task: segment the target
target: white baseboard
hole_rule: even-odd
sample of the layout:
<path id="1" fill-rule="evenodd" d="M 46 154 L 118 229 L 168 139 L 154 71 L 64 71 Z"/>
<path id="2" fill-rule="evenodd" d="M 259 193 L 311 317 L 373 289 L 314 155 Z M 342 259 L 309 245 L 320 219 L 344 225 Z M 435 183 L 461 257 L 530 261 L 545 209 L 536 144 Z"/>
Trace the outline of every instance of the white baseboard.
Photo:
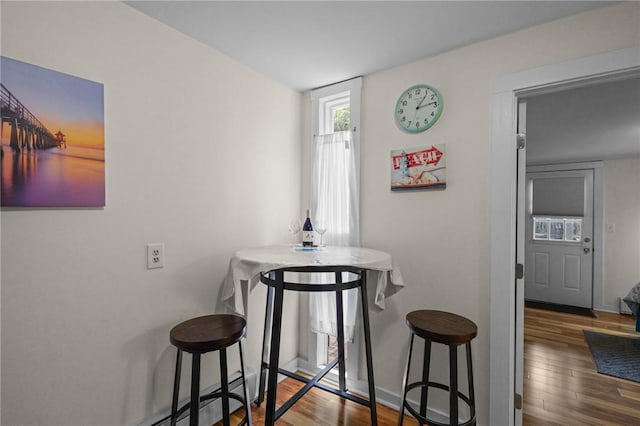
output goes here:
<path id="1" fill-rule="evenodd" d="M 221 403 L 216 399 L 200 409 L 199 416 L 201 424 L 213 424 L 220 421 L 222 417 Z M 376 402 L 395 410 L 399 410 L 401 399 L 401 395 L 376 386 Z M 146 418 L 138 423 L 137 426 L 169 425 L 170 406 L 164 410 Z M 315 374 L 307 361 L 300 358 L 295 358 L 279 367 L 293 372 L 300 371 L 311 375 Z M 252 402 L 257 394 L 258 378 L 258 373 L 247 368 L 246 375 L 249 394 Z M 359 380 L 346 380 L 349 389 L 368 397 L 368 382 Z M 448 420 L 447 414 L 429 407 L 428 412 L 428 418 L 446 424 Z M 230 408 L 232 412 L 242 406 L 238 401 L 230 400 Z M 204 395 L 218 388 L 220 384 L 215 384 L 202 391 Z M 177 423 L 178 426 L 187 426 L 189 421 L 188 416 Z M 240 373 L 236 372 L 228 377 L 231 382 L 240 377 Z M 240 385 L 229 390 L 242 394 Z M 409 399 L 410 405 L 419 406 L 419 402 Z M 188 398 L 179 402 L 179 407 L 188 402 Z M 279 375 L 278 381 L 284 380 L 287 376 Z M 162 419 L 167 419 L 163 422 L 159 423 Z"/>
<path id="2" fill-rule="evenodd" d="M 202 424 L 213 424 L 219 422 L 222 418 L 222 410 L 220 400 L 215 400 L 210 402 L 199 410 L 199 422 Z M 137 426 L 168 425 L 171 409 L 170 406 L 163 411 L 154 414 L 137 423 Z M 252 402 L 257 395 L 258 381 L 259 377 L 257 372 L 250 369 L 246 369 L 246 377 L 249 395 Z M 292 371 L 298 370 L 299 359 L 295 358 L 280 367 Z M 242 405 L 237 401 L 230 399 L 230 408 L 231 412 L 237 410 Z M 219 382 L 203 390 L 202 395 L 207 394 L 220 387 Z M 177 422 L 177 426 L 185 426 L 189 424 L 188 416 Z M 240 372 L 236 372 L 228 377 L 230 382 L 240 377 Z M 241 383 L 238 387 L 230 388 L 230 391 L 238 393 L 242 396 Z M 190 400 L 186 398 L 178 402 L 179 408 Z M 278 381 L 284 380 L 287 377 L 279 374 Z"/>
<path id="3" fill-rule="evenodd" d="M 222 414 L 221 399 L 216 399 L 207 403 L 199 410 L 199 422 L 202 424 L 213 424 L 222 420 Z M 171 411 L 170 406 L 162 411 L 154 414 L 137 423 L 138 426 L 165 425 L 169 425 L 169 418 Z M 257 380 L 258 376 L 257 372 L 247 369 L 246 372 L 246 377 L 249 395 L 252 400 L 257 391 Z M 231 398 L 229 402 L 231 413 L 241 407 L 241 403 Z M 220 387 L 219 382 L 208 387 L 202 391 L 202 395 L 209 393 Z M 177 422 L 177 426 L 187 426 L 189 423 L 189 417 L 187 416 Z M 242 385 L 240 381 L 238 385 L 229 390 L 242 395 Z M 240 372 L 236 372 L 229 376 L 229 382 L 240 378 Z M 179 408 L 190 400 L 186 398 L 178 402 Z"/>

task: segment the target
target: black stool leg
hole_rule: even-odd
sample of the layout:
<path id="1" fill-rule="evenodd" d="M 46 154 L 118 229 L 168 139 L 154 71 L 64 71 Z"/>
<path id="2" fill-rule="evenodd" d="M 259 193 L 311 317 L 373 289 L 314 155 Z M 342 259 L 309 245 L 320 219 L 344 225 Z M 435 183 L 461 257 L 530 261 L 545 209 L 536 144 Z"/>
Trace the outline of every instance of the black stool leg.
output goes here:
<path id="1" fill-rule="evenodd" d="M 190 402 L 190 426 L 198 426 L 199 420 L 199 412 L 200 374 L 200 369 L 201 353 L 193 353 L 192 356 L 193 359 L 192 364 L 191 391 Z"/>
<path id="2" fill-rule="evenodd" d="M 240 360 L 241 371 L 243 384 L 244 407 L 246 413 L 245 420 L 244 424 L 251 426 L 252 425 L 251 412 L 251 405 L 249 397 L 248 387 L 246 382 L 246 378 L 244 366 L 244 356 L 243 349 L 241 341 L 238 341 Z"/>
<path id="3" fill-rule="evenodd" d="M 228 380 L 227 363 L 226 348 L 222 348 L 219 352 L 220 365 L 221 379 L 221 396 L 222 402 L 223 422 L 223 426 L 230 426 L 229 394 Z"/>
<path id="4" fill-rule="evenodd" d="M 458 426 L 458 383 L 457 360 L 457 345 L 451 344 L 453 345 L 449 345 L 450 371 L 449 401 L 450 409 L 450 426 Z"/>
<path id="5" fill-rule="evenodd" d="M 472 363 L 471 342 L 466 343 L 467 367 L 468 381 L 469 387 L 470 413 L 471 419 L 475 419 L 475 396 L 474 387 L 473 370 Z M 473 423 L 475 426 L 475 421 Z"/>
<path id="6" fill-rule="evenodd" d="M 177 421 L 177 415 L 179 394 L 182 360 L 182 351 L 179 349 L 177 349 L 176 364 L 174 379 L 174 383 L 172 401 L 171 415 L 170 426 L 175 426 Z"/>
<path id="7" fill-rule="evenodd" d="M 377 426 L 377 409 L 375 399 L 375 387 L 373 373 L 372 348 L 370 329 L 367 294 L 366 271 L 362 271 L 362 280 L 360 288 L 363 322 L 367 369 L 371 420 L 371 426 Z"/>
<path id="8" fill-rule="evenodd" d="M 407 361 L 405 367 L 405 372 L 403 378 L 402 392 L 402 396 L 400 408 L 400 413 L 399 417 L 398 426 L 402 426 L 404 418 L 404 411 L 406 400 L 407 384 L 408 384 L 410 369 L 414 336 L 413 332 L 410 332 L 410 337 L 408 350 Z"/>
<path id="9" fill-rule="evenodd" d="M 420 404 L 420 414 L 424 417 L 426 417 L 427 411 L 429 382 L 430 366 L 431 344 L 431 340 L 425 338 L 424 351 L 423 364 L 422 381 L 424 385 L 422 388 Z"/>
<path id="10" fill-rule="evenodd" d="M 271 333 L 270 355 L 269 359 L 267 391 L 267 399 L 265 413 L 265 426 L 273 426 L 275 421 L 277 385 L 281 329 L 284 290 L 282 285 L 284 272 L 280 271 L 276 271 L 276 279 L 279 284 L 275 291 L 273 306 L 273 313 Z"/>

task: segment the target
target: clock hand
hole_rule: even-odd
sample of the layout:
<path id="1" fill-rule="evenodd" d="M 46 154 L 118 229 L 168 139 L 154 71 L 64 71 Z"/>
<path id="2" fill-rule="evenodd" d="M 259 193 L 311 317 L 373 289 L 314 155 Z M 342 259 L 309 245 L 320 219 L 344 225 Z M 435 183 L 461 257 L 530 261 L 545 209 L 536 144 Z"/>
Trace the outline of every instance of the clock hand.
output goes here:
<path id="1" fill-rule="evenodd" d="M 426 99 L 428 92 L 427 92 L 421 100 L 416 107 L 416 110 L 420 109 L 421 106 L 423 101 Z"/>
<path id="2" fill-rule="evenodd" d="M 417 107 L 416 110 L 414 114 L 413 120 L 410 123 L 411 126 L 411 123 L 415 123 L 417 115 L 418 109 Z"/>
<path id="3" fill-rule="evenodd" d="M 428 103 L 424 105 L 418 105 L 416 108 L 417 110 L 423 107 L 433 104 L 437 104 L 437 101 L 433 101 L 433 102 Z"/>

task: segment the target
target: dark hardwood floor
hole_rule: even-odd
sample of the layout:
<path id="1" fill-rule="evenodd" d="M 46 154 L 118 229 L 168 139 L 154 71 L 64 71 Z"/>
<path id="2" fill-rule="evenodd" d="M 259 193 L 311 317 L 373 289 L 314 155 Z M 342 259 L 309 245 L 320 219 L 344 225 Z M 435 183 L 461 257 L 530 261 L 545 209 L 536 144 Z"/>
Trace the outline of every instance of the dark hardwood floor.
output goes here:
<path id="1" fill-rule="evenodd" d="M 342 425 L 359 426 L 367 426 L 371 425 L 370 412 L 368 408 L 353 402 L 345 400 L 319 389 L 313 388 L 275 423 L 279 426 L 338 426 Z M 283 402 L 298 391 L 304 384 L 293 379 L 288 378 L 279 383 L 276 406 L 280 406 Z M 396 426 L 398 422 L 398 411 L 392 409 L 378 403 L 377 408 L 378 426 Z M 252 419 L 255 426 L 264 425 L 265 409 L 265 402 L 259 408 L 252 404 Z M 244 415 L 244 410 L 238 410 L 232 417 L 232 424 L 237 424 Z M 409 426 L 419 425 L 415 419 L 405 415 L 404 425 Z M 214 426 L 222 425 L 219 423 Z"/>
<path id="2" fill-rule="evenodd" d="M 597 311 L 598 318 L 592 318 L 527 308 L 525 312 L 524 380 L 524 398 L 523 423 L 527 426 L 552 426 L 593 425 L 640 426 L 640 383 L 614 378 L 597 373 L 586 342 L 583 336 L 583 329 L 636 336 L 634 318 Z M 352 402 L 343 400 L 320 390 L 313 389 L 290 409 L 276 424 L 284 426 L 301 426 L 305 425 L 332 426 L 352 425 L 357 426 L 369 426 L 369 409 Z M 302 384 L 292 379 L 285 379 L 279 386 L 277 406 L 301 388 Z M 397 425 L 398 412 L 378 403 L 378 425 L 383 426 Z M 264 404 L 259 408 L 253 407 L 252 414 L 255 425 L 264 425 Z M 411 426 L 419 424 L 412 418 L 405 416 L 405 425 Z M 235 414 L 232 424 L 237 424 L 243 414 L 241 410 Z"/>
<path id="3" fill-rule="evenodd" d="M 639 336 L 635 331 L 635 318 L 626 316 L 597 311 L 597 318 L 593 318 L 525 308 L 524 359 L 524 400 L 523 421 L 524 425 L 614 425 L 623 426 L 640 425 L 640 383 L 616 378 L 597 373 L 591 354 L 583 334 L 583 329 L 612 334 Z"/>

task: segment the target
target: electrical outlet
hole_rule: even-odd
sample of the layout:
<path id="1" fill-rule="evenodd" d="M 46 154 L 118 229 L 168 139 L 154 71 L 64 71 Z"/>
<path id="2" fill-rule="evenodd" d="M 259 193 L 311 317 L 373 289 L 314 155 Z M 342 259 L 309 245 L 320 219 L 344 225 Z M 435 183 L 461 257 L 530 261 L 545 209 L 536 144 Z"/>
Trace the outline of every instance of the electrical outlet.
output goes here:
<path id="1" fill-rule="evenodd" d="M 614 223 L 607 223 L 605 226 L 605 231 L 608 233 L 615 233 L 616 231 L 616 227 Z"/>
<path id="2" fill-rule="evenodd" d="M 153 244 L 147 244 L 147 269 L 151 269 L 160 268 L 164 267 L 164 243 L 155 243 Z"/>

